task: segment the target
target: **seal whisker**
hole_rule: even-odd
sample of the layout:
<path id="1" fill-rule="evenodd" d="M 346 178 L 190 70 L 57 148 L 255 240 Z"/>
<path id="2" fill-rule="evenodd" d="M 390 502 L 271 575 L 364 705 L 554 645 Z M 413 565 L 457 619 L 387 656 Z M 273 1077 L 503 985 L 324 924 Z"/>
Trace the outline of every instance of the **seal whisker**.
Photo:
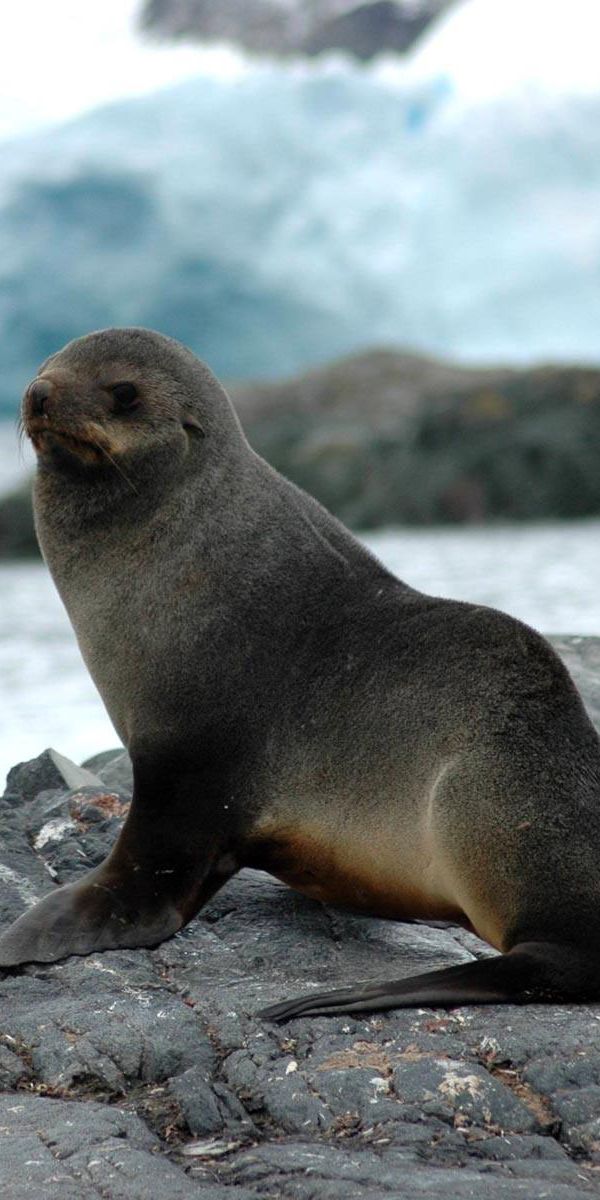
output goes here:
<path id="1" fill-rule="evenodd" d="M 24 419 L 21 413 L 16 420 L 16 429 L 19 459 L 22 464 L 24 460 L 24 452 L 25 442 L 28 435 L 26 429 Z"/>
<path id="2" fill-rule="evenodd" d="M 138 489 L 128 477 L 126 473 L 112 456 L 105 446 L 94 438 L 90 437 L 89 439 L 91 444 L 95 446 L 111 463 L 122 477 L 129 487 L 136 495 L 140 495 Z"/>

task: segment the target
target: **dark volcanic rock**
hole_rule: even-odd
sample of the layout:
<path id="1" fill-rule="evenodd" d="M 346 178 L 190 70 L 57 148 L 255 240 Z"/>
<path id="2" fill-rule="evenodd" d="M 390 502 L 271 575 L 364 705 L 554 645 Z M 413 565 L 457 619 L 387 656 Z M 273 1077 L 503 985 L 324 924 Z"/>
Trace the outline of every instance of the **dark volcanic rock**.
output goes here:
<path id="1" fill-rule="evenodd" d="M 93 757 L 85 762 L 83 766 L 99 775 L 103 783 L 109 788 L 113 788 L 118 792 L 130 794 L 133 788 L 133 778 L 132 765 L 126 752 L 121 747 L 114 750 L 104 752 Z"/>
<path id="2" fill-rule="evenodd" d="M 190 1200 L 198 1195 L 198 1189 L 161 1155 L 159 1143 L 140 1119 L 121 1110 L 90 1102 L 78 1105 L 21 1093 L 17 1096 L 0 1096 L 0 1193 L 8 1200 L 98 1200 L 105 1197 L 133 1200 L 146 1200 L 153 1196 L 166 1200 Z"/>
<path id="3" fill-rule="evenodd" d="M 250 442 L 273 466 L 313 495 L 350 526 L 358 529 L 397 524 L 428 524 L 583 517 L 600 514 L 600 473 L 597 466 L 597 447 L 600 440 L 600 369 L 553 366 L 523 369 L 467 367 L 394 351 L 375 351 L 343 360 L 289 380 L 230 386 L 231 393 Z M 3 504 L 17 512 L 21 532 L 29 523 L 30 535 L 18 544 L 35 547 L 29 490 L 22 490 L 16 509 L 16 498 L 0 499 L 0 557 L 12 556 L 14 549 Z"/>
<path id="4" fill-rule="evenodd" d="M 186 930 L 155 950 L 114 951 L 0 974 L 0 1194 L 12 1200 L 192 1200 L 383 1200 L 390 1197 L 471 1200 L 575 1200 L 600 1195 L 600 1055 L 598 1049 L 600 1006 L 493 1006 L 300 1019 L 278 1028 L 256 1018 L 259 1007 L 284 995 L 368 977 L 395 977 L 494 952 L 465 931 L 360 918 L 305 899 L 260 872 L 243 871 L 218 893 Z M 0 921 L 7 924 L 45 892 L 107 854 L 128 808 L 130 792 L 108 787 L 104 776 L 115 763 L 128 779 L 123 752 L 113 751 L 88 761 L 97 783 L 71 787 L 79 770 L 50 751 L 11 772 L 12 790 L 0 802 Z M 554 643 L 576 676 L 593 719 L 600 725 L 600 639 L 559 638 Z"/>
<path id="5" fill-rule="evenodd" d="M 142 17 L 143 27 L 162 36 L 205 41 L 223 40 L 232 41 L 254 51 L 278 54 L 306 54 L 312 56 L 331 50 L 343 50 L 362 60 L 368 60 L 382 53 L 404 53 L 452 0 L 338 0 L 237 0 L 175 0 L 147 0 Z"/>
<path id="6" fill-rule="evenodd" d="M 40 553 L 34 529 L 32 509 L 31 484 L 27 483 L 9 494 L 0 496 L 0 557 L 13 559 L 37 557 Z"/>
<path id="7" fill-rule="evenodd" d="M 32 763 L 20 764 L 10 770 L 7 777 L 7 793 L 26 800 L 30 800 L 51 789 L 62 789 L 66 786 L 72 788 L 94 786 L 103 781 L 84 766 L 80 767 L 53 749 L 47 749 Z"/>

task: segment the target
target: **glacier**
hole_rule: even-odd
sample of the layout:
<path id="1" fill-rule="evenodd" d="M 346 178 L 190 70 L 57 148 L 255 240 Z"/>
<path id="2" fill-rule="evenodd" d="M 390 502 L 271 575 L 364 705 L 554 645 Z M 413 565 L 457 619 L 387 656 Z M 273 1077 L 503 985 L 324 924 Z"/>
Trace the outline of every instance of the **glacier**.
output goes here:
<path id="1" fill-rule="evenodd" d="M 289 64 L 238 56 L 236 70 L 203 73 L 160 91 L 104 106 L 67 123 L 3 143 L 0 190 L 0 404 L 7 413 L 41 360 L 73 336 L 113 323 L 149 325 L 186 341 L 225 378 L 275 377 L 372 345 L 395 345 L 469 361 L 600 360 L 600 77 L 592 66 L 599 29 L 597 10 L 588 0 L 573 0 L 568 9 L 531 0 L 470 0 L 446 16 L 407 60 L 383 59 L 366 68 L 339 57 Z M 512 8 L 514 20 L 528 5 L 532 21 L 519 27 L 519 52 L 510 58 L 505 16 Z"/>

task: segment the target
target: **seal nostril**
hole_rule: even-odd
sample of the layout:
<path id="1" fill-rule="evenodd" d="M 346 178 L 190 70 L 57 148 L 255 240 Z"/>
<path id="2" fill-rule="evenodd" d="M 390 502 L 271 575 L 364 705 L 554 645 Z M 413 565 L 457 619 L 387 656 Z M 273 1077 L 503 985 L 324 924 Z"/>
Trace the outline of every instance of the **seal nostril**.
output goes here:
<path id="1" fill-rule="evenodd" d="M 37 379 L 30 386 L 27 393 L 30 409 L 31 416 L 42 416 L 45 412 L 46 403 L 50 396 L 53 390 L 53 386 L 49 380 Z"/>

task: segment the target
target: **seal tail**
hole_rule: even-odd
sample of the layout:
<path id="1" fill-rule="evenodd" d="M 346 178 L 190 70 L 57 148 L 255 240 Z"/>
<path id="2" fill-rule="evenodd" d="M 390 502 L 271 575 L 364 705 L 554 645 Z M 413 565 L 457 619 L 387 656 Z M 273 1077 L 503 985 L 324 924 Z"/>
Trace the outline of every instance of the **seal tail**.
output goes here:
<path id="1" fill-rule="evenodd" d="M 467 1004 L 534 1003 L 568 1002 L 600 999 L 600 958 L 590 956 L 580 947 L 555 943 L 534 942 L 519 944 L 505 954 L 399 980 L 356 985 L 334 991 L 318 993 L 269 1006 L 258 1013 L 261 1017 L 275 1021 L 284 1021 L 293 1017 L 424 1006 L 452 1007 Z"/>

